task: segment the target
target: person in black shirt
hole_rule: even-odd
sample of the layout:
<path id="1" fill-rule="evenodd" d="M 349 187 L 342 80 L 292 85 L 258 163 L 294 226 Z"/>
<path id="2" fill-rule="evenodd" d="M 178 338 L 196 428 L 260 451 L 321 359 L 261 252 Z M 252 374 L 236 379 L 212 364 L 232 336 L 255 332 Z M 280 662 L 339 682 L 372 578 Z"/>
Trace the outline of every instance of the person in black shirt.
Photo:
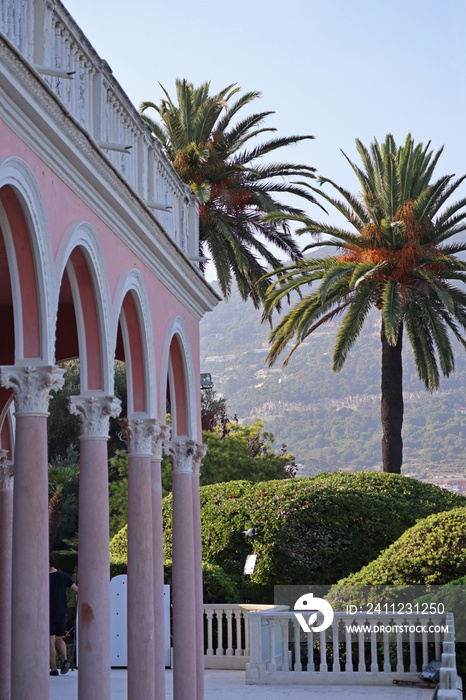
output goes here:
<path id="1" fill-rule="evenodd" d="M 63 638 L 65 632 L 65 628 L 67 613 L 67 588 L 71 588 L 75 593 L 78 593 L 78 588 L 69 575 L 55 568 L 55 563 L 54 558 L 51 554 L 49 558 L 50 604 L 50 664 L 51 668 L 50 675 L 58 676 L 56 653 L 56 648 L 61 653 L 62 659 L 61 674 L 67 673 L 70 668 L 70 663 L 67 657 L 67 648 Z"/>

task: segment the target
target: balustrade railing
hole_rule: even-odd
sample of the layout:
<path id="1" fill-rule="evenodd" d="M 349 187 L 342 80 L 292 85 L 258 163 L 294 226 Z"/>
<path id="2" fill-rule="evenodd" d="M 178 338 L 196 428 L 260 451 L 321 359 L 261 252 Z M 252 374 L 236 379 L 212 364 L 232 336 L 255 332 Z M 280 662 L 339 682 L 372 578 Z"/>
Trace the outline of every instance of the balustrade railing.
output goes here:
<path id="1" fill-rule="evenodd" d="M 277 683 L 352 685 L 376 685 L 391 684 L 397 679 L 418 681 L 419 674 L 431 660 L 442 658 L 441 688 L 449 692 L 456 688 L 456 666 L 454 655 L 453 617 L 448 615 L 387 614 L 373 615 L 351 615 L 335 612 L 331 627 L 318 633 L 304 632 L 293 611 L 263 611 L 249 613 L 250 643 L 250 660 L 246 667 L 246 682 L 250 684 Z M 458 697 L 451 695 L 438 695 L 439 698 Z"/>
<path id="2" fill-rule="evenodd" d="M 249 659 L 249 615 L 252 611 L 285 610 L 286 606 L 242 604 L 204 604 L 205 654 L 205 668 L 230 669 L 244 669 Z"/>
<path id="3" fill-rule="evenodd" d="M 445 635 L 442 648 L 439 687 L 437 693 L 437 700 L 462 700 L 463 696 L 462 685 L 462 680 L 457 676 L 455 645 L 455 632 L 453 615 L 450 613 L 446 613 L 446 620 L 449 630 Z"/>
<path id="4" fill-rule="evenodd" d="M 187 256 L 198 266 L 199 246 L 198 202 L 188 186 L 180 180 L 160 144 L 151 134 L 150 130 L 114 77 L 108 64 L 102 60 L 59 0 L 0 0 L 0 30 L 39 74 L 73 117 L 86 131 L 120 174 L 151 210 L 165 230 Z"/>

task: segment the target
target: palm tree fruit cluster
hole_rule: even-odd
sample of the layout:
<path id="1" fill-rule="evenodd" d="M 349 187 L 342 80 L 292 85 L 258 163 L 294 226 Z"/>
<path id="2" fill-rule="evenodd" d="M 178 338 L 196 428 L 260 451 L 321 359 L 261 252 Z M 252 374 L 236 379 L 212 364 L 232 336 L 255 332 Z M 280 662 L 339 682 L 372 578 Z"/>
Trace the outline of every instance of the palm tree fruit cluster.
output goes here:
<path id="1" fill-rule="evenodd" d="M 347 158 L 361 186 L 362 196 L 354 195 L 328 178 L 320 177 L 320 183 L 330 185 L 342 198 L 320 191 L 322 198 L 344 217 L 351 228 L 347 229 L 299 215 L 288 216 L 304 225 L 298 231 L 309 233 L 319 239 L 305 248 L 335 247 L 335 254 L 301 260 L 281 269 L 269 288 L 264 306 L 264 316 L 269 319 L 284 299 L 297 291 L 300 298 L 281 319 L 272 332 L 268 359 L 271 365 L 292 339 L 295 344 L 286 361 L 303 340 L 324 323 L 341 318 L 333 355 L 333 371 L 341 369 L 372 308 L 380 311 L 382 358 L 381 383 L 382 459 L 384 471 L 400 473 L 402 461 L 403 392 L 402 387 L 402 346 L 404 328 L 411 345 L 418 375 L 428 390 L 438 389 L 441 374 L 448 377 L 454 368 L 452 338 L 466 348 L 463 335 L 466 324 L 466 295 L 462 287 L 466 279 L 466 263 L 457 256 L 466 250 L 466 243 L 456 237 L 466 229 L 466 199 L 447 204 L 466 176 L 457 179 L 448 174 L 433 181 L 433 173 L 443 149 L 434 153 L 408 136 L 402 148 L 397 146 L 390 134 L 381 146 L 375 139 L 369 150 L 357 139 L 357 149 L 363 164 L 362 168 Z M 272 221 L 282 220 L 283 214 L 273 213 L 266 218 Z"/>

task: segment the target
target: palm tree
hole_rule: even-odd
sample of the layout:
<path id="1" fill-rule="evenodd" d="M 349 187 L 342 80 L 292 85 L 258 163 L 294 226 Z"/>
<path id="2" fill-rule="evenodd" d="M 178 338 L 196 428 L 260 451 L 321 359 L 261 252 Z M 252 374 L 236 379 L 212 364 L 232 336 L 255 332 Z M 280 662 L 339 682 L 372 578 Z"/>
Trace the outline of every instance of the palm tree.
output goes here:
<path id="1" fill-rule="evenodd" d="M 274 211 L 299 215 L 302 211 L 279 201 L 275 195 L 292 194 L 314 203 L 314 196 L 301 183 L 288 180 L 294 177 L 314 178 L 314 168 L 304 165 L 285 163 L 259 164 L 260 160 L 282 147 L 296 144 L 313 136 L 292 136 L 272 139 L 251 147 L 249 141 L 266 132 L 275 132 L 273 128 L 261 126 L 265 118 L 274 112 L 263 112 L 247 116 L 232 124 L 233 120 L 241 109 L 260 96 L 260 92 L 248 92 L 234 99 L 240 89 L 233 84 L 213 96 L 209 94 L 210 83 L 206 82 L 197 88 L 185 80 L 176 80 L 177 104 L 174 103 L 166 90 L 162 87 L 166 97 L 158 105 L 153 102 L 142 102 L 140 110 L 155 135 L 160 141 L 182 180 L 189 185 L 200 201 L 200 255 L 210 257 L 215 265 L 220 289 L 225 298 L 229 297 L 234 277 L 243 300 L 250 297 L 257 307 L 268 285 L 261 279 L 266 271 L 266 265 L 276 269 L 281 263 L 265 244 L 271 243 L 293 260 L 300 259 L 301 253 L 293 239 L 286 220 L 263 222 L 264 215 Z M 149 118 L 145 112 L 153 108 L 161 119 L 160 123 Z"/>
<path id="2" fill-rule="evenodd" d="M 331 238 L 318 240 L 306 247 L 330 246 L 337 249 L 335 255 L 301 260 L 279 271 L 279 277 L 269 288 L 264 307 L 264 315 L 269 317 L 283 298 L 295 291 L 301 294 L 299 300 L 282 318 L 271 334 L 270 365 L 274 362 L 291 339 L 297 341 L 284 363 L 304 339 L 326 321 L 342 316 L 333 354 L 333 371 L 339 371 L 360 333 L 370 309 L 374 307 L 381 313 L 382 373 L 381 387 L 382 453 L 384 471 L 399 473 L 401 469 L 403 405 L 402 384 L 402 341 L 404 327 L 412 347 L 417 374 L 428 390 L 438 389 L 441 373 L 447 377 L 455 367 L 451 341 L 452 335 L 466 348 L 461 332 L 466 328 L 466 294 L 458 286 L 466 281 L 466 264 L 455 256 L 466 250 L 466 243 L 452 241 L 453 237 L 466 229 L 466 198 L 443 208 L 466 176 L 455 180 L 452 174 L 431 182 L 434 170 L 443 149 L 434 154 L 421 144 L 415 145 L 410 134 L 399 149 L 390 134 L 381 146 L 375 139 L 369 152 L 358 139 L 356 145 L 363 164 L 361 169 L 347 158 L 362 187 L 362 199 L 324 177 L 319 182 L 330 184 L 343 199 L 335 198 L 322 192 L 322 196 L 346 218 L 352 230 L 314 221 L 301 215 L 293 217 L 305 225 L 300 230 L 316 235 L 327 234 Z M 317 290 L 312 284 L 320 280 Z"/>

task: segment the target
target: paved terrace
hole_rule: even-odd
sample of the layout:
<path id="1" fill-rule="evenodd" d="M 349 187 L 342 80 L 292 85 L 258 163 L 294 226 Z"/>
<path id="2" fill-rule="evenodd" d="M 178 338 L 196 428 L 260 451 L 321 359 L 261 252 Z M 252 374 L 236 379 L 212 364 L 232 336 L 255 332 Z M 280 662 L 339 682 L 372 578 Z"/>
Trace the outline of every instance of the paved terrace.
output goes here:
<path id="1" fill-rule="evenodd" d="M 331 686 L 245 685 L 245 673 L 241 671 L 227 671 L 205 670 L 205 700 L 261 700 L 341 700 L 432 700 L 434 690 L 396 686 L 389 687 L 357 686 L 353 687 Z M 67 675 L 50 678 L 50 700 L 77 700 L 77 671 L 71 671 Z M 127 672 L 123 669 L 112 669 L 111 676 L 112 700 L 127 700 Z M 166 670 L 166 700 L 173 700 L 173 675 L 171 670 Z"/>

